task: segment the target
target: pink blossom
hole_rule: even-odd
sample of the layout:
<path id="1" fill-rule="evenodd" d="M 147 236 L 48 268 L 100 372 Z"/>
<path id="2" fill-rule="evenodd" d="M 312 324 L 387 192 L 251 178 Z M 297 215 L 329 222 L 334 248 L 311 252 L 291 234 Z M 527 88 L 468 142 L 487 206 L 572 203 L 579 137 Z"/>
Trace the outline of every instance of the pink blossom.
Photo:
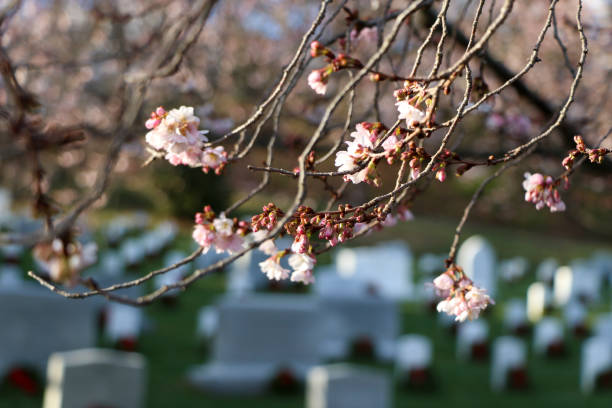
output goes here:
<path id="1" fill-rule="evenodd" d="M 203 248 L 204 253 L 208 252 L 216 237 L 215 233 L 207 226 L 203 225 L 196 225 L 193 232 L 192 236 L 195 241 Z"/>
<path id="2" fill-rule="evenodd" d="M 391 135 L 383 142 L 382 146 L 386 153 L 391 154 L 395 153 L 396 147 L 397 149 L 398 140 L 396 136 L 395 135 Z"/>
<path id="3" fill-rule="evenodd" d="M 145 123 L 145 127 L 148 129 L 152 129 L 156 127 L 161 123 L 161 119 L 159 118 L 149 118 Z"/>
<path id="4" fill-rule="evenodd" d="M 351 174 L 347 174 L 343 176 L 343 177 L 345 181 L 349 181 L 349 180 L 354 184 L 358 184 L 367 180 L 370 170 L 368 166 L 367 166 L 358 172 Z"/>
<path id="5" fill-rule="evenodd" d="M 455 321 L 462 322 L 467 319 L 471 320 L 477 318 L 482 311 L 487 308 L 489 304 L 494 304 L 494 302 L 486 293 L 484 289 L 474 286 L 472 280 L 465 276 L 461 268 L 453 265 L 448 270 L 437 277 L 433 282 L 434 289 L 437 295 L 445 298 L 437 304 L 437 310 L 455 316 Z"/>
<path id="6" fill-rule="evenodd" d="M 217 234 L 217 236 L 214 242 L 215 248 L 217 253 L 227 252 L 231 254 L 240 251 L 243 247 L 243 238 L 236 234 L 226 236 Z"/>
<path id="7" fill-rule="evenodd" d="M 443 273 L 436 278 L 435 278 L 433 282 L 435 290 L 437 295 L 441 297 L 448 297 L 452 288 L 454 287 L 455 283 L 454 279 L 446 273 Z"/>
<path id="8" fill-rule="evenodd" d="M 366 128 L 363 123 L 356 124 L 356 130 L 349 135 L 354 139 L 346 142 L 348 150 L 336 152 L 335 164 L 340 172 L 351 172 L 355 170 L 359 167 L 358 163 L 366 158 L 369 153 L 374 149 L 374 143 L 377 139 L 376 135 Z M 355 184 L 368 180 L 368 176 L 373 169 L 367 166 L 358 172 L 350 174 L 344 174 L 344 181 L 351 181 Z"/>
<path id="9" fill-rule="evenodd" d="M 301 282 L 305 284 L 309 284 L 314 282 L 314 277 L 312 271 L 316 263 L 316 259 L 312 255 L 306 254 L 292 254 L 289 258 L 289 264 L 293 270 L 291 277 L 291 281 L 297 282 Z"/>
<path id="10" fill-rule="evenodd" d="M 276 246 L 273 239 L 268 239 L 260 244 L 258 248 L 261 251 L 265 254 L 270 256 L 274 255 L 278 252 L 278 248 Z M 266 237 L 268 233 L 266 230 L 258 230 L 252 234 L 253 238 L 258 241 Z"/>
<path id="11" fill-rule="evenodd" d="M 317 94 L 324 95 L 326 92 L 327 87 L 327 83 L 328 77 L 323 74 L 323 70 L 314 70 L 309 74 L 308 79 L 308 84 Z"/>
<path id="12" fill-rule="evenodd" d="M 468 306 L 472 309 L 477 309 L 479 314 L 479 310 L 484 310 L 488 304 L 494 304 L 494 301 L 486 294 L 486 290 L 478 287 L 472 286 L 465 296 Z"/>
<path id="13" fill-rule="evenodd" d="M 195 227 L 192 237 L 203 249 L 206 253 L 213 245 L 217 253 L 226 251 L 230 253 L 235 253 L 243 248 L 244 239 L 238 233 L 234 231 L 234 221 L 222 214 L 211 222 L 207 222 L 198 216 L 200 222 Z"/>
<path id="14" fill-rule="evenodd" d="M 554 180 L 550 177 L 545 177 L 538 173 L 533 174 L 525 173 L 525 179 L 523 182 L 523 187 L 525 190 L 525 201 L 535 204 L 537 211 L 547 206 L 551 212 L 555 212 L 564 211 L 566 208 L 565 203 L 561 200 L 560 195 L 555 185 Z"/>
<path id="15" fill-rule="evenodd" d="M 324 227 L 320 229 L 319 234 L 319 238 L 328 240 L 331 239 L 334 234 L 334 230 L 331 223 L 329 222 L 321 221 L 321 225 Z"/>
<path id="16" fill-rule="evenodd" d="M 355 158 L 346 151 L 340 151 L 336 153 L 335 164 L 338 168 L 337 170 L 340 172 L 351 171 L 358 167 Z"/>
<path id="17" fill-rule="evenodd" d="M 350 136 L 353 138 L 353 142 L 347 142 L 349 145 L 349 149 L 348 149 L 351 154 L 359 154 L 363 152 L 368 149 L 373 149 L 376 138 L 364 125 L 364 123 L 357 123 L 355 131 L 351 132 Z"/>
<path id="18" fill-rule="evenodd" d="M 182 106 L 180 108 L 171 110 L 167 112 L 161 107 L 151 114 L 151 118 L 145 124 L 147 128 L 151 129 L 145 136 L 145 141 L 156 150 L 166 152 L 165 157 L 172 165 L 187 165 L 191 167 L 198 167 L 202 166 L 203 159 L 210 160 L 209 156 L 203 156 L 202 151 L 204 143 L 208 141 L 205 135 L 206 131 L 199 131 L 198 128 L 200 121 L 194 114 L 194 108 Z M 217 149 L 214 153 L 220 153 Z"/>
<path id="19" fill-rule="evenodd" d="M 267 275 L 270 280 L 283 280 L 288 278 L 290 271 L 280 265 L 280 261 L 279 257 L 275 256 L 271 256 L 271 257 L 262 262 L 259 263 L 262 272 Z"/>
<path id="20" fill-rule="evenodd" d="M 446 178 L 446 173 L 445 168 L 440 168 L 436 173 L 436 179 L 441 182 L 444 182 Z"/>
<path id="21" fill-rule="evenodd" d="M 201 164 L 204 169 L 215 169 L 227 162 L 226 153 L 222 146 L 218 146 L 214 148 L 206 148 L 201 154 Z"/>
<path id="22" fill-rule="evenodd" d="M 308 238 L 306 234 L 298 234 L 295 238 L 293 243 L 291 247 L 291 250 L 295 253 L 297 253 L 302 254 L 307 252 L 309 246 L 309 242 Z"/>
<path id="23" fill-rule="evenodd" d="M 222 214 L 213 220 L 213 224 L 215 231 L 224 236 L 229 236 L 233 234 L 233 228 L 234 222 L 232 219 L 228 219 L 224 214 Z"/>
<path id="24" fill-rule="evenodd" d="M 420 110 L 412 105 L 408 100 L 403 100 L 396 103 L 399 113 L 399 119 L 405 119 L 408 127 L 410 128 L 414 127 L 420 123 L 424 120 L 426 116 L 425 112 Z"/>

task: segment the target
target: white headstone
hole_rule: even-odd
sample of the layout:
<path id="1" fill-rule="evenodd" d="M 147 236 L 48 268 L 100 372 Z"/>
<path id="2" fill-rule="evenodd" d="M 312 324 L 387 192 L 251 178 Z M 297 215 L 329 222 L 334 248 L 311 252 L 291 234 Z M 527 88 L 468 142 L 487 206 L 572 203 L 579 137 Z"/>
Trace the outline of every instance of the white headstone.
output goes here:
<path id="1" fill-rule="evenodd" d="M 580 387 L 583 392 L 588 393 L 595 391 L 598 379 L 601 375 L 608 374 L 612 374 L 612 339 L 604 337 L 591 337 L 584 341 L 582 345 L 580 377 Z"/>
<path id="2" fill-rule="evenodd" d="M 432 363 L 433 351 L 431 340 L 425 336 L 419 335 L 403 335 L 397 341 L 397 345 L 395 365 L 396 372 L 403 373 L 416 369 L 429 369 Z"/>
<path id="3" fill-rule="evenodd" d="M 535 353 L 540 355 L 547 354 L 551 356 L 555 356 L 563 353 L 564 349 L 564 336 L 563 327 L 561 321 L 555 318 L 548 317 L 539 321 L 536 325 L 534 331 L 534 337 L 533 344 Z"/>
<path id="4" fill-rule="evenodd" d="M 478 236 L 472 236 L 461 245 L 457 254 L 457 264 L 462 267 L 467 276 L 473 280 L 476 285 L 487 290 L 489 295 L 493 297 L 496 295 L 497 285 L 497 279 L 495 271 L 496 267 L 496 260 L 495 251 L 485 238 Z"/>
<path id="5" fill-rule="evenodd" d="M 126 239 L 122 244 L 120 250 L 121 255 L 126 265 L 130 266 L 134 266 L 139 264 L 145 259 L 146 253 L 140 240 L 136 239 Z"/>
<path id="6" fill-rule="evenodd" d="M 608 338 L 612 340 L 612 313 L 608 314 L 605 314 L 598 317 L 595 324 L 593 328 L 594 333 L 593 334 L 597 336 Z"/>
<path id="7" fill-rule="evenodd" d="M 318 366 L 308 372 L 306 398 L 306 408 L 387 408 L 391 406 L 391 380 L 383 373 L 369 369 L 346 364 L 334 364 L 336 365 Z"/>
<path id="8" fill-rule="evenodd" d="M 337 252 L 335 262 L 339 275 L 347 279 L 354 279 L 362 285 L 365 291 L 378 293 L 382 296 L 395 300 L 405 300 L 410 298 L 413 294 L 412 265 L 412 256 L 409 248 L 402 242 L 385 242 L 374 247 L 342 248 Z"/>
<path id="9" fill-rule="evenodd" d="M 232 297 L 224 299 L 218 306 L 219 314 L 219 325 L 213 346 L 212 361 L 191 370 L 188 375 L 189 381 L 194 385 L 213 392 L 237 394 L 255 394 L 264 392 L 279 372 L 290 372 L 295 379 L 304 379 L 308 370 L 320 362 L 320 353 L 319 346 L 322 339 L 319 325 L 321 317 L 317 302 L 311 296 L 281 295 L 251 295 L 241 298 Z"/>
<path id="10" fill-rule="evenodd" d="M 125 272 L 125 261 L 122 256 L 118 253 L 114 251 L 108 251 L 101 254 L 100 259 L 100 263 L 97 269 L 100 274 L 101 275 L 113 277 L 123 275 Z"/>
<path id="11" fill-rule="evenodd" d="M 417 289 L 417 298 L 421 301 L 427 304 L 432 305 L 436 305 L 441 299 L 436 295 L 431 277 L 427 277 L 429 278 L 424 278 L 418 282 L 416 287 Z"/>
<path id="12" fill-rule="evenodd" d="M 559 266 L 557 261 L 552 258 L 548 258 L 541 262 L 538 266 L 536 273 L 536 278 L 540 281 L 547 283 L 552 283 L 555 275 L 555 273 Z"/>
<path id="13" fill-rule="evenodd" d="M 321 297 L 319 301 L 322 312 L 322 319 L 321 323 L 324 336 L 322 340 L 322 352 L 326 358 L 339 358 L 346 357 L 350 354 L 351 346 L 370 346 L 376 358 L 388 361 L 394 357 L 395 342 L 400 330 L 399 312 L 396 304 L 392 300 L 370 296 L 364 297 L 355 297 L 340 296 L 336 297 Z"/>
<path id="14" fill-rule="evenodd" d="M 141 246 L 143 247 L 144 251 L 147 256 L 154 256 L 159 254 L 162 250 L 165 244 L 165 242 L 161 240 L 158 236 L 154 231 L 151 231 L 146 233 L 141 236 L 140 241 Z"/>
<path id="15" fill-rule="evenodd" d="M 143 312 L 140 308 L 118 303 L 112 302 L 108 304 L 106 309 L 107 313 L 106 336 L 108 339 L 114 343 L 121 340 L 135 340 L 139 338 L 143 325 Z"/>
<path id="16" fill-rule="evenodd" d="M 573 273 L 571 297 L 587 303 L 592 303 L 600 300 L 600 288 L 602 284 L 602 277 L 598 270 L 592 268 L 589 263 L 582 261 L 574 261 L 571 268 Z"/>
<path id="17" fill-rule="evenodd" d="M 96 299 L 82 300 L 70 300 L 41 288 L 24 286 L 15 289 L 5 288 L 0 288 L 0 326 L 2 330 L 0 337 L 0 377 L 8 369 L 17 364 L 27 364 L 42 370 L 46 365 L 49 355 L 53 352 L 93 346 L 96 342 L 97 320 L 100 304 Z"/>
<path id="18" fill-rule="evenodd" d="M 528 329 L 528 322 L 525 301 L 521 299 L 511 299 L 506 304 L 504 314 L 504 325 L 507 330 L 513 333 L 522 334 Z"/>
<path id="19" fill-rule="evenodd" d="M 492 357 L 491 384 L 494 390 L 498 391 L 520 385 L 512 383 L 512 376 L 519 372 L 526 370 L 526 348 L 524 342 L 516 337 L 504 336 L 496 339 L 493 345 Z"/>
<path id="20" fill-rule="evenodd" d="M 527 317 L 531 323 L 535 323 L 539 321 L 543 316 L 545 311 L 546 306 L 547 288 L 545 284 L 541 282 L 534 282 L 528 287 L 527 294 Z"/>
<path id="21" fill-rule="evenodd" d="M 606 251 L 599 251 L 592 255 L 591 262 L 591 267 L 595 269 L 600 275 L 603 280 L 608 282 L 608 284 L 612 286 L 612 252 Z"/>
<path id="22" fill-rule="evenodd" d="M 363 282 L 353 279 L 344 277 L 338 274 L 335 265 L 324 265 L 315 269 L 315 273 L 316 279 L 313 285 L 313 291 L 318 295 L 324 297 L 352 297 L 367 296 L 367 289 L 363 283 Z"/>
<path id="23" fill-rule="evenodd" d="M 522 278 L 526 273 L 528 269 L 529 264 L 526 258 L 522 257 L 514 257 L 500 262 L 499 268 L 502 279 L 506 281 L 514 281 Z"/>
<path id="24" fill-rule="evenodd" d="M 488 342 L 489 328 L 486 320 L 478 319 L 479 320 L 467 321 L 458 326 L 457 337 L 457 354 L 459 358 L 466 359 L 481 358 L 485 356 L 488 349 Z"/>
<path id="25" fill-rule="evenodd" d="M 569 303 L 565 306 L 564 313 L 565 322 L 569 328 L 575 331 L 577 328 L 582 329 L 586 329 L 586 325 L 587 311 L 584 305 L 576 301 L 574 301 Z"/>
<path id="26" fill-rule="evenodd" d="M 140 354 L 101 349 L 83 349 L 61 353 L 55 353 L 50 357 L 47 372 L 47 386 L 44 397 L 43 408 L 77 408 L 100 407 L 127 408 L 139 408 L 144 407 L 146 380 L 146 363 L 144 357 Z"/>
<path id="27" fill-rule="evenodd" d="M 554 302 L 557 307 L 561 307 L 567 304 L 570 299 L 571 299 L 573 282 L 573 276 L 571 268 L 566 266 L 562 266 L 557 269 L 554 275 Z"/>
<path id="28" fill-rule="evenodd" d="M 205 306 L 200 309 L 198 313 L 197 320 L 196 335 L 198 339 L 203 340 L 208 340 L 212 339 L 218 330 L 219 322 L 219 314 L 217 308 L 213 306 Z"/>
<path id="29" fill-rule="evenodd" d="M 421 335 L 404 335 L 398 339 L 397 344 L 395 366 L 395 373 L 402 385 L 406 387 L 420 389 L 433 386 L 432 368 L 433 348 L 430 339 Z"/>

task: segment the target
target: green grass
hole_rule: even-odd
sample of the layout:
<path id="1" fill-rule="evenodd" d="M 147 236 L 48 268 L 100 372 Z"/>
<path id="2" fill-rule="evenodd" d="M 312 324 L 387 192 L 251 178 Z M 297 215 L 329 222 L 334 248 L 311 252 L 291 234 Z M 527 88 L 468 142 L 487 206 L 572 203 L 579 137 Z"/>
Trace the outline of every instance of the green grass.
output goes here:
<path id="1" fill-rule="evenodd" d="M 579 392 L 579 364 L 580 342 L 568 334 L 569 350 L 567 357 L 559 360 L 550 360 L 532 355 L 530 336 L 526 338 L 530 355 L 528 371 L 531 387 L 525 392 L 509 392 L 498 394 L 491 391 L 489 377 L 490 363 L 466 363 L 458 361 L 455 356 L 455 339 L 450 332 L 438 325 L 436 317 L 419 304 L 407 304 L 401 307 L 403 332 L 425 334 L 434 341 L 434 361 L 433 372 L 437 387 L 432 391 L 407 391 L 398 387 L 394 391 L 394 407 L 421 407 L 476 406 L 501 408 L 506 407 L 612 407 L 612 393 L 602 393 L 586 397 Z M 149 372 L 147 407 L 155 408 L 182 407 L 267 408 L 304 406 L 303 391 L 292 395 L 270 395 L 259 397 L 232 397 L 211 395 L 190 387 L 185 378 L 186 371 L 192 366 L 206 361 L 207 354 L 203 345 L 198 343 L 195 337 L 196 314 L 200 307 L 212 303 L 224 290 L 224 277 L 221 273 L 206 277 L 181 294 L 176 305 L 172 308 L 159 303 L 147 307 L 146 312 L 153 323 L 151 330 L 143 334 L 139 350 L 147 357 Z M 587 256 L 597 249 L 612 249 L 610 243 L 575 241 L 561 237 L 553 237 L 495 227 L 468 227 L 464 236 L 478 233 L 490 239 L 501 259 L 522 254 L 532 261 L 530 274 L 518 282 L 501 286 L 497 305 L 484 317 L 490 322 L 492 338 L 504 333 L 501 323 L 504 300 L 524 294 L 527 286 L 532 281 L 535 262 L 551 255 L 565 262 L 574 258 Z M 446 252 L 455 224 L 444 220 L 416 220 L 381 233 L 376 239 L 405 239 L 417 255 L 425 251 Z M 42 396 L 25 396 L 4 383 L 0 388 L 0 408 L 32 408 L 41 406 Z M 392 365 L 374 364 L 392 374 Z M 159 259 L 145 265 L 142 269 L 159 266 Z M 179 246 L 186 247 L 189 240 L 184 238 L 179 241 Z M 609 305 L 605 305 L 602 309 L 609 310 Z M 361 244 L 369 243 L 367 237 Z"/>

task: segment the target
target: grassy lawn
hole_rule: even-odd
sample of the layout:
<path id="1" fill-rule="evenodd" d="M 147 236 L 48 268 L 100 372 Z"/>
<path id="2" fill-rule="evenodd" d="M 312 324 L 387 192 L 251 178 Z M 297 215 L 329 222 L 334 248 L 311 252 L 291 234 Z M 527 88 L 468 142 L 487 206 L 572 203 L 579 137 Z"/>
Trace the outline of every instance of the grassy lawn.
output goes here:
<path id="1" fill-rule="evenodd" d="M 434 376 L 437 384 L 435 390 L 416 392 L 396 388 L 394 394 L 395 407 L 427 407 L 470 406 L 497 407 L 608 407 L 612 406 L 612 393 L 603 393 L 585 397 L 578 391 L 580 342 L 568 334 L 569 352 L 566 358 L 554 360 L 533 356 L 530 337 L 526 337 L 529 351 L 529 371 L 530 389 L 525 392 L 494 393 L 490 390 L 489 363 L 462 363 L 455 358 L 455 338 L 449 331 L 438 325 L 436 317 L 419 304 L 406 303 L 401 308 L 404 333 L 417 333 L 429 336 L 434 342 Z M 216 274 L 204 278 L 180 295 L 178 303 L 172 307 L 157 303 L 147 308 L 146 312 L 152 323 L 151 329 L 141 337 L 140 350 L 148 359 L 149 373 L 147 407 L 155 408 L 182 407 L 267 408 L 304 406 L 303 391 L 293 395 L 271 395 L 254 398 L 222 397 L 210 395 L 190 387 L 185 380 L 185 372 L 193 365 L 206 361 L 205 347 L 197 342 L 195 336 L 196 315 L 199 308 L 214 301 L 224 290 L 224 275 Z M 500 285 L 498 303 L 485 317 L 489 321 L 492 338 L 504 333 L 501 323 L 504 300 L 524 295 L 527 285 L 532 282 L 536 261 L 553 255 L 563 263 L 577 257 L 584 257 L 599 249 L 612 250 L 611 243 L 578 241 L 495 227 L 470 227 L 466 228 L 464 237 L 477 233 L 486 236 L 496 249 L 500 258 L 523 255 L 532 262 L 530 274 L 517 283 Z M 372 239 L 405 239 L 416 254 L 427 252 L 441 253 L 447 251 L 455 225 L 445 220 L 416 220 L 370 237 L 362 238 L 361 245 Z M 0 389 L 0 408 L 20 408 L 41 407 L 42 395 L 26 396 L 5 384 Z M 382 369 L 392 372 L 391 365 L 377 365 Z M 156 260 L 142 268 L 158 266 L 160 261 Z M 178 246 L 187 246 L 188 240 L 183 238 Z M 599 309 L 610 310 L 608 303 Z M 609 301 L 609 293 L 603 298 Z"/>

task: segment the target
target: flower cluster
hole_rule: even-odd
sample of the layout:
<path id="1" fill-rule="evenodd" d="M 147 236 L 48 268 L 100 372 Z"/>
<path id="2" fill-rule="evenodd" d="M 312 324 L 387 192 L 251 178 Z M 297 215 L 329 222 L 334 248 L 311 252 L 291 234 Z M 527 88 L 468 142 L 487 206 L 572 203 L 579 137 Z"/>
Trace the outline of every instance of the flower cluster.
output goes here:
<path id="1" fill-rule="evenodd" d="M 283 280 L 289 278 L 294 282 L 301 282 L 304 284 L 309 284 L 314 282 L 313 268 L 316 263 L 316 259 L 314 255 L 308 253 L 302 248 L 295 248 L 304 252 L 296 252 L 292 249 L 302 244 L 295 244 L 301 240 L 296 238 L 291 250 L 279 250 L 272 239 L 269 239 L 260 244 L 259 249 L 270 257 L 264 261 L 259 263 L 261 271 L 271 280 Z M 253 233 L 253 239 L 260 240 L 266 237 L 267 231 L 263 230 L 259 230 Z M 288 255 L 288 262 L 293 271 L 291 271 L 281 265 L 281 259 Z"/>
<path id="2" fill-rule="evenodd" d="M 192 235 L 193 239 L 203 248 L 205 254 L 213 245 L 217 253 L 227 252 L 232 253 L 239 251 L 243 246 L 244 236 L 250 232 L 250 229 L 247 222 L 227 218 L 223 213 L 218 216 L 215 215 L 210 206 L 205 206 L 203 212 L 196 213 L 195 218 L 195 226 Z"/>
<path id="3" fill-rule="evenodd" d="M 345 181 L 351 181 L 355 184 L 362 182 L 372 182 L 376 185 L 378 180 L 375 176 L 375 169 L 376 165 L 373 160 L 368 161 L 369 157 L 374 153 L 375 145 L 378 139 L 379 132 L 384 129 L 381 124 L 372 124 L 367 122 L 363 122 L 356 125 L 356 130 L 350 134 L 351 140 L 346 142 L 347 146 L 346 150 L 336 152 L 335 164 L 338 168 L 338 172 L 353 172 L 350 174 L 345 174 L 343 177 Z M 364 167 L 361 170 L 357 171 L 360 167 Z"/>
<path id="4" fill-rule="evenodd" d="M 557 188 L 558 184 L 549 176 L 544 176 L 538 173 L 531 174 L 529 173 L 524 173 L 525 179 L 523 182 L 523 187 L 525 190 L 525 201 L 535 204 L 537 211 L 547 206 L 551 212 L 555 212 L 564 211 L 566 208 L 565 203 L 561 200 L 559 192 Z"/>
<path id="5" fill-rule="evenodd" d="M 275 204 L 269 203 L 263 207 L 263 212 L 252 217 L 251 221 L 252 237 L 257 241 L 265 240 L 259 245 L 259 249 L 270 257 L 259 264 L 262 271 L 270 280 L 281 280 L 286 279 L 290 276 L 292 281 L 302 282 L 308 284 L 314 282 L 313 269 L 316 263 L 315 248 L 317 238 L 325 243 L 325 247 L 332 247 L 353 237 L 359 228 L 364 228 L 372 221 L 376 220 L 379 227 L 387 227 L 395 225 L 398 219 L 408 220 L 413 218 L 412 214 L 403 204 L 398 207 L 397 216 L 384 212 L 384 206 L 377 206 L 367 211 L 360 208 L 354 208 L 349 205 L 339 205 L 337 211 L 327 211 L 318 213 L 308 206 L 300 206 L 284 226 L 283 234 L 291 236 L 293 241 L 290 247 L 282 250 L 278 249 L 273 239 L 265 239 L 268 232 L 274 229 L 279 219 L 285 215 Z M 292 272 L 281 264 L 281 259 L 288 255 L 288 262 Z"/>
<path id="6" fill-rule="evenodd" d="M 344 54 L 339 54 L 337 55 L 317 41 L 313 41 L 310 46 L 310 55 L 314 58 L 321 56 L 325 57 L 328 63 L 329 64 L 320 69 L 314 70 L 308 75 L 308 85 L 318 94 L 323 95 L 326 93 L 328 80 L 332 73 L 349 68 L 360 68 L 364 65 L 360 61 Z"/>
<path id="7" fill-rule="evenodd" d="M 198 130 L 200 119 L 194 115 L 194 108 L 182 106 L 167 112 L 163 107 L 158 107 L 150 116 L 144 125 L 150 130 L 146 135 L 146 142 L 155 149 L 165 153 L 165 158 L 173 165 L 186 165 L 192 167 L 202 167 L 204 173 L 213 170 L 218 174 L 222 171 L 227 162 L 227 155 L 222 146 L 213 148 L 203 146 L 208 140 L 205 135 L 207 131 Z"/>
<path id="8" fill-rule="evenodd" d="M 97 245 L 94 243 L 89 243 L 83 246 L 78 242 L 56 238 L 52 241 L 38 244 L 34 249 L 33 253 L 35 258 L 50 276 L 53 281 L 64 283 L 73 284 L 81 271 L 97 262 Z"/>
<path id="9" fill-rule="evenodd" d="M 430 107 L 432 102 L 431 95 L 429 91 L 419 83 L 406 81 L 405 80 L 403 88 L 394 91 L 394 96 L 396 99 L 396 104 L 399 114 L 398 118 L 406 120 L 406 124 L 409 129 L 417 127 L 422 123 L 423 123 L 427 116 L 427 111 Z"/>
<path id="10" fill-rule="evenodd" d="M 607 154 L 612 153 L 612 149 L 601 148 L 591 149 L 586 147 L 584 141 L 580 135 L 574 136 L 574 140 L 576 144 L 576 149 L 569 152 L 567 157 L 563 158 L 562 165 L 568 170 L 572 170 L 574 162 L 577 156 L 581 154 L 588 156 L 590 162 L 600 164 L 603 162 L 603 157 Z"/>
<path id="11" fill-rule="evenodd" d="M 456 265 L 452 265 L 449 269 L 437 277 L 433 282 L 434 288 L 436 295 L 445 298 L 437 304 L 437 311 L 456 316 L 455 321 L 462 322 L 467 319 L 472 320 L 478 317 L 481 312 L 490 304 L 494 304 L 494 301 L 487 295 L 485 290 L 474 285 L 472 281 L 464 274 L 462 269 Z"/>

